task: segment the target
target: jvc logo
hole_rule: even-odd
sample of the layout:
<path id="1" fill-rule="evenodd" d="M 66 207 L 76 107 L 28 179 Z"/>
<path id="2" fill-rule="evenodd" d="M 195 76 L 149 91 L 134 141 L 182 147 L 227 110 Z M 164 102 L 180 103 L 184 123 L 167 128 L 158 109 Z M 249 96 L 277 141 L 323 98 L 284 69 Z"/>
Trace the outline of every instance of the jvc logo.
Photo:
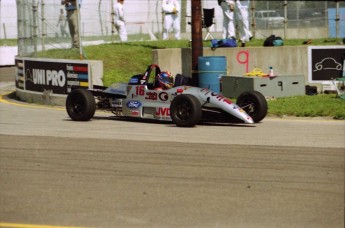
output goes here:
<path id="1" fill-rule="evenodd" d="M 156 115 L 159 116 L 170 116 L 170 108 L 165 108 L 159 107 L 156 112 Z"/>

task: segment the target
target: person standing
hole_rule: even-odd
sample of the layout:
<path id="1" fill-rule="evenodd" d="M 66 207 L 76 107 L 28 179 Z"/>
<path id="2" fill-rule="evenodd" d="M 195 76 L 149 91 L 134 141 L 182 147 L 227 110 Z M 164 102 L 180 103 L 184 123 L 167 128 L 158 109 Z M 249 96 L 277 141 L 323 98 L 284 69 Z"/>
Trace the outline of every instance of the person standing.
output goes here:
<path id="1" fill-rule="evenodd" d="M 223 39 L 231 38 L 235 38 L 235 31 L 234 18 L 235 2 L 232 0 L 218 0 L 218 5 L 221 6 L 223 13 Z"/>
<path id="2" fill-rule="evenodd" d="M 124 12 L 123 8 L 124 0 L 117 0 L 117 4 L 116 2 L 113 9 L 114 15 L 113 13 L 114 19 L 114 25 L 116 29 L 119 34 L 121 42 L 125 42 L 128 40 L 127 33 L 124 16 Z"/>
<path id="3" fill-rule="evenodd" d="M 76 0 L 62 0 L 60 4 L 65 5 L 65 8 L 67 12 L 67 16 L 68 24 L 72 42 L 72 48 L 77 48 L 77 50 L 80 46 L 79 37 L 79 23 L 78 25 L 79 17 L 79 13 L 77 9 Z M 79 8 L 82 0 L 78 0 Z"/>
<path id="4" fill-rule="evenodd" d="M 242 0 L 242 2 L 239 0 L 237 0 L 236 3 L 238 19 L 239 19 L 238 24 L 240 39 L 242 48 L 243 47 L 245 47 L 245 43 L 250 40 L 251 40 L 252 36 L 252 34 L 249 28 L 249 16 L 248 9 L 250 4 L 250 0 Z"/>
<path id="5" fill-rule="evenodd" d="M 174 31 L 174 35 L 175 39 L 180 40 L 180 19 L 179 15 L 180 9 L 180 4 L 178 0 L 162 0 L 162 10 L 164 14 L 163 33 L 163 40 L 167 40 L 169 36 L 169 30 L 172 28 Z"/>
<path id="6" fill-rule="evenodd" d="M 67 38 L 68 35 L 66 31 L 66 16 L 64 14 L 64 10 L 62 9 L 60 9 L 60 13 L 58 21 L 56 25 L 57 26 L 61 25 L 60 26 L 60 28 L 61 36 L 64 37 L 66 36 Z"/>

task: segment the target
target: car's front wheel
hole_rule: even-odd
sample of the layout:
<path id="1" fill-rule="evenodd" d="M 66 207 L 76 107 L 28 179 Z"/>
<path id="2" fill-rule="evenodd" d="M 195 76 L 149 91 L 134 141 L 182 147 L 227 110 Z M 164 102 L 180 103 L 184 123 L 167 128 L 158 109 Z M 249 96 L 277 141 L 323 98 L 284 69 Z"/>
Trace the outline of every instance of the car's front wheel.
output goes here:
<path id="1" fill-rule="evenodd" d="M 236 104 L 246 111 L 248 115 L 252 117 L 252 118 L 255 123 L 259 122 L 263 119 L 264 119 L 267 114 L 268 107 L 267 102 L 265 98 L 262 94 L 257 91 L 248 91 L 250 92 L 245 92 L 241 94 L 240 95 L 237 99 L 237 100 Z"/>
<path id="2" fill-rule="evenodd" d="M 66 109 L 68 114 L 72 120 L 77 121 L 87 121 L 91 119 L 94 116 L 96 108 L 96 105 L 94 97 L 91 92 L 85 89 L 75 89 L 70 92 L 67 97 L 66 102 Z"/>
<path id="3" fill-rule="evenodd" d="M 172 121 L 179 127 L 192 127 L 199 123 L 201 119 L 202 115 L 201 105 L 198 99 L 192 95 L 187 94 L 183 94 L 175 97 L 171 104 L 170 109 L 170 113 Z"/>

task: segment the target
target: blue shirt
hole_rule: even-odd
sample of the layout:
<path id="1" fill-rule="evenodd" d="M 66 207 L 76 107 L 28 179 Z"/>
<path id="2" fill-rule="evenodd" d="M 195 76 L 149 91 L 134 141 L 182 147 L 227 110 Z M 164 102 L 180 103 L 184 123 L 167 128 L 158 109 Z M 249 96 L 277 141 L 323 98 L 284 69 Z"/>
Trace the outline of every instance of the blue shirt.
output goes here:
<path id="1" fill-rule="evenodd" d="M 72 10 L 76 10 L 78 8 L 76 6 L 71 4 L 72 3 L 68 3 L 67 5 L 66 3 L 65 9 L 68 11 Z M 78 0 L 79 6 L 80 7 L 82 0 Z"/>

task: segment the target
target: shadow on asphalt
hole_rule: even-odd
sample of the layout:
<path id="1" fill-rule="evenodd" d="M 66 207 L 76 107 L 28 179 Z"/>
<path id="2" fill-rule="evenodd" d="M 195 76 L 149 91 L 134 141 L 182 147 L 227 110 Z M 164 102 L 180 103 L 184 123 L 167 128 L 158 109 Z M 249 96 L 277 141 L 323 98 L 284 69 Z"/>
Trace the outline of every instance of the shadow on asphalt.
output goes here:
<path id="1" fill-rule="evenodd" d="M 90 120 L 110 120 L 128 122 L 146 123 L 155 124 L 165 125 L 168 127 L 177 127 L 174 123 L 165 121 L 150 119 L 144 119 L 127 117 L 107 116 L 95 116 Z M 202 122 L 197 125 L 206 126 L 212 126 L 231 127 L 255 127 L 255 125 L 246 124 L 242 123 L 226 123 L 208 122 Z M 65 121 L 74 121 L 70 119 L 69 119 L 65 119 Z M 261 123 L 256 123 L 259 124 Z"/>

